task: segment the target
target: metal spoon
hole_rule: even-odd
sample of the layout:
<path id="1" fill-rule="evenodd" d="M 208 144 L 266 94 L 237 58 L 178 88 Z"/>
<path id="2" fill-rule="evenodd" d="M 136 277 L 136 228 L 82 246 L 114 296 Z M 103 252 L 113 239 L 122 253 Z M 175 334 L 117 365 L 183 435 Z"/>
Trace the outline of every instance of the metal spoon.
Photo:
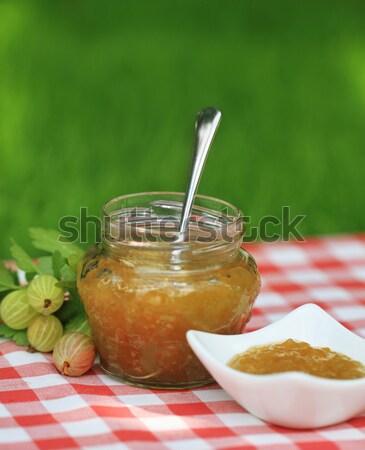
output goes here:
<path id="1" fill-rule="evenodd" d="M 221 112 L 213 107 L 209 107 L 202 110 L 197 114 L 195 126 L 195 130 L 193 151 L 186 192 L 179 227 L 180 236 L 183 238 L 188 226 L 194 200 L 211 144 L 221 119 Z"/>

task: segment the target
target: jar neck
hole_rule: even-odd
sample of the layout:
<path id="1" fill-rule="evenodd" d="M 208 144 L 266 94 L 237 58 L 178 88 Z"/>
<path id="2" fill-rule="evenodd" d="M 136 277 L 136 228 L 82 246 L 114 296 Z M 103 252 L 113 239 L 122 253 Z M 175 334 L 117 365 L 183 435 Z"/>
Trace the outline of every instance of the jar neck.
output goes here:
<path id="1" fill-rule="evenodd" d="M 165 243 L 151 247 L 146 242 L 146 245 L 134 245 L 130 243 L 126 243 L 114 242 L 106 239 L 103 234 L 102 245 L 105 253 L 109 256 L 133 267 L 138 266 L 149 267 L 164 270 L 206 270 L 227 264 L 235 260 L 238 256 L 242 241 L 242 238 L 236 239 L 229 242 L 218 242 L 206 244 L 200 243 L 185 243 L 182 245 L 176 246 Z"/>
<path id="2" fill-rule="evenodd" d="M 102 240 L 105 252 L 114 257 L 134 265 L 142 265 L 152 267 L 170 268 L 175 271 L 187 267 L 192 269 L 221 265 L 231 261 L 237 256 L 242 241 L 244 230 L 244 223 L 241 211 L 224 201 L 204 196 L 196 196 L 189 220 L 187 231 L 183 234 L 179 232 L 179 227 L 185 195 L 183 193 L 151 192 L 152 193 L 133 194 L 116 198 L 106 203 L 103 208 L 103 221 Z"/>

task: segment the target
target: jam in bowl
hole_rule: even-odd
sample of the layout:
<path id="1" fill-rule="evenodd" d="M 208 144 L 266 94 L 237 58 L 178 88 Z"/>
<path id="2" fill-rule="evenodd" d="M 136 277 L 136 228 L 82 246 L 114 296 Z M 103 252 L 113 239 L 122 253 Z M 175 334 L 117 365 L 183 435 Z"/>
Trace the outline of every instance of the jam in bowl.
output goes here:
<path id="1" fill-rule="evenodd" d="M 106 203 L 103 208 L 104 219 L 101 244 L 91 247 L 80 264 L 78 274 L 78 289 L 87 314 L 102 367 L 107 373 L 131 384 L 153 388 L 183 388 L 203 385 L 212 381 L 212 377 L 192 351 L 186 340 L 186 332 L 191 329 L 213 333 L 229 335 L 242 333 L 251 316 L 253 304 L 260 290 L 260 279 L 254 259 L 241 248 L 244 226 L 242 213 L 238 209 L 223 201 L 203 196 L 196 197 L 187 233 L 182 239 L 178 232 L 178 227 L 184 194 L 177 193 L 155 192 L 118 197 Z"/>

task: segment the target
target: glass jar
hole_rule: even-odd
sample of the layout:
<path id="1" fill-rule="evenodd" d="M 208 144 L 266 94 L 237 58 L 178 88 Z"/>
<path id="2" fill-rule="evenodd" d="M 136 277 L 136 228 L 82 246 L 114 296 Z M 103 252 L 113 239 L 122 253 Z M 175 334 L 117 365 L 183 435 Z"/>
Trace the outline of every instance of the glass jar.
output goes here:
<path id="1" fill-rule="evenodd" d="M 189 223 L 188 231 L 183 237 L 177 232 L 184 195 L 180 193 L 153 192 L 118 197 L 105 204 L 103 210 L 102 244 L 91 247 L 78 268 L 78 289 L 88 317 L 96 347 L 100 356 L 101 365 L 105 372 L 131 384 L 153 388 L 183 388 L 200 386 L 214 381 L 191 350 L 186 339 L 186 332 L 190 329 L 222 334 L 237 334 L 242 332 L 252 313 L 253 304 L 260 290 L 260 279 L 254 259 L 241 248 L 244 226 L 242 213 L 235 207 L 223 201 L 204 196 L 197 196 Z"/>

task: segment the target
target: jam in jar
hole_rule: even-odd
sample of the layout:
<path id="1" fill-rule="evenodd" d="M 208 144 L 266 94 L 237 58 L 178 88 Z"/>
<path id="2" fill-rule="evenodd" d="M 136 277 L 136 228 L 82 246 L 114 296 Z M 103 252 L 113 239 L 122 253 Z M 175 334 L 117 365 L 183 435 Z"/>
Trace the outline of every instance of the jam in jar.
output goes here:
<path id="1" fill-rule="evenodd" d="M 255 262 L 251 256 L 241 248 L 244 226 L 242 212 L 223 201 L 203 196 L 196 197 L 187 233 L 182 238 L 177 231 L 182 208 L 183 194 L 176 193 L 156 192 L 129 195 L 113 199 L 103 206 L 104 219 L 101 244 L 91 247 L 79 266 L 78 289 L 87 314 L 102 367 L 107 373 L 135 385 L 153 388 L 183 388 L 203 385 L 212 381 L 211 376 L 202 365 L 189 347 L 185 333 L 190 329 L 222 334 L 240 334 L 251 317 L 253 304 L 260 290 L 260 279 Z"/>

